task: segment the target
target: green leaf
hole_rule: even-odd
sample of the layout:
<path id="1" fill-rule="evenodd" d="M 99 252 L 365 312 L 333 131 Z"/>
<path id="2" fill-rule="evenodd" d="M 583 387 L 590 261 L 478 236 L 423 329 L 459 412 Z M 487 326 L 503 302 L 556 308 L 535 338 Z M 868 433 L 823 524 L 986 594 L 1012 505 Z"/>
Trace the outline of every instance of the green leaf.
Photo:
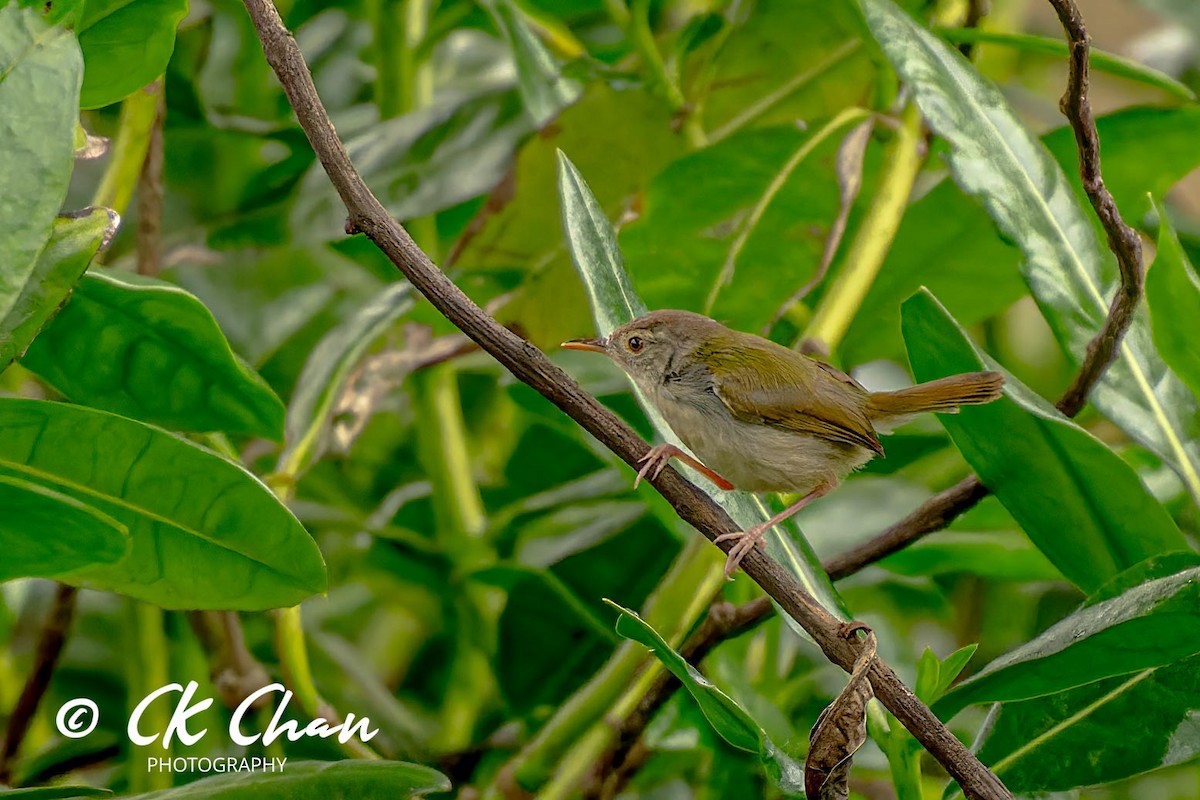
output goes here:
<path id="1" fill-rule="evenodd" d="M 390 761 L 347 760 L 338 762 L 322 762 L 302 761 L 287 763 L 282 773 L 256 772 L 229 773 L 205 778 L 186 785 L 166 790 L 130 796 L 130 800 L 403 800 L 422 797 L 433 793 L 451 791 L 450 781 L 438 771 L 418 764 Z"/>
<path id="2" fill-rule="evenodd" d="M 1140 659 L 1139 649 L 1165 656 L 1159 665 L 1107 677 L 1061 692 L 995 705 L 981 732 L 977 752 L 1014 792 L 1051 791 L 1116 780 L 1162 766 L 1180 763 L 1200 754 L 1200 735 L 1194 710 L 1200 702 L 1200 654 L 1171 660 L 1161 648 L 1178 648 L 1197 618 L 1195 599 L 1188 603 L 1184 595 L 1197 590 L 1180 585 L 1200 571 L 1200 555 L 1190 552 L 1170 554 L 1144 562 L 1120 574 L 1090 597 L 1081 609 L 1018 651 L 1053 662 L 1090 650 L 1095 661 L 1126 667 Z M 1179 618 L 1184 624 L 1176 629 L 1168 618 L 1157 621 L 1166 633 L 1155 637 L 1146 618 L 1129 617 L 1130 606 L 1142 603 L 1149 596 L 1160 596 L 1162 602 L 1150 614 Z M 994 663 L 1008 666 L 993 673 L 991 666 L 959 690 L 976 692 L 975 683 L 1016 677 L 1011 671 L 1023 667 L 1006 656 Z M 1060 627 L 1077 621 L 1083 642 L 1078 645 L 1059 641 Z M 1085 623 L 1102 615 L 1105 608 L 1126 619 L 1096 630 Z M 1108 636 L 1112 645 L 1107 651 L 1096 647 L 1096 636 Z M 959 699 L 950 693 L 944 713 L 952 712 Z M 1178 595 L 1161 592 L 1170 585 L 1180 586 Z M 1096 664 L 1082 664 L 1082 668 L 1095 674 Z M 1040 642 L 1045 653 L 1032 652 Z M 1031 669 L 1035 681 L 1042 670 Z M 1069 650 L 1054 650 L 1064 643 Z"/>
<path id="3" fill-rule="evenodd" d="M 773 773 L 772 777 L 786 791 L 800 791 L 803 784 L 803 767 L 777 747 L 753 718 L 739 705 L 687 662 L 648 624 L 635 613 L 607 599 L 606 602 L 620 613 L 616 625 L 617 633 L 647 647 L 655 656 L 681 683 L 695 700 L 705 717 L 721 737 L 732 746 L 745 751 L 757 754 Z"/>
<path id="4" fill-rule="evenodd" d="M 295 477 L 301 474 L 319 457 L 334 405 L 348 378 L 369 346 L 413 306 L 412 286 L 404 281 L 393 284 L 344 322 L 327 333 L 313 349 L 299 377 L 287 411 L 285 447 L 278 460 L 277 472 Z"/>
<path id="5" fill-rule="evenodd" d="M 1090 604 L 1062 620 L 1031 641 L 988 664 L 980 673 L 954 690 L 935 707 L 939 715 L 947 719 L 966 706 L 977 702 L 1022 700 L 1047 695 L 1108 678 L 1180 661 L 1200 652 L 1200 567 L 1195 567 L 1132 587 L 1117 597 Z"/>
<path id="6" fill-rule="evenodd" d="M 565 155 L 559 152 L 559 193 L 562 206 L 562 219 L 569 249 L 589 298 L 597 333 L 604 337 L 617 326 L 646 313 L 646 308 L 635 291 L 626 272 L 611 224 L 582 177 Z M 794 574 L 805 588 L 832 613 L 844 614 L 843 606 L 819 561 L 796 525 L 790 522 L 769 533 L 767 552 Z M 771 515 L 761 500 L 746 492 L 713 492 L 713 497 L 739 525 L 747 527 L 769 519 Z M 641 407 L 659 435 L 681 447 L 681 443 L 651 402 L 632 387 Z M 701 486 L 708 486 L 707 481 L 689 470 L 688 475 Z"/>
<path id="7" fill-rule="evenodd" d="M 0 320 L 8 320 L 29 286 L 37 264 L 37 258 L 51 232 L 54 220 L 66 195 L 74 158 L 74 132 L 78 114 L 78 96 L 83 67 L 77 43 L 68 30 L 48 26 L 35 11 L 10 4 L 0 8 L 0 108 L 4 109 L 4 132 L 0 139 Z M 7 322 L 0 332 L 7 333 Z"/>
<path id="8" fill-rule="evenodd" d="M 1164 359 L 1176 374 L 1180 376 L 1196 397 L 1200 397 L 1200 352 L 1196 339 L 1196 321 L 1200 319 L 1200 282 L 1182 247 L 1163 206 L 1156 205 L 1160 222 L 1155 261 L 1147 273 L 1145 291 L 1150 312 L 1154 341 Z"/>
<path id="9" fill-rule="evenodd" d="M 1167 512 L 1148 492 L 1130 466 L 1089 433 L 1075 424 L 1010 375 L 1001 400 L 939 417 L 964 457 L 1042 552 L 1070 581 L 1090 592 L 1121 571 L 1159 553 L 1187 548 L 1186 541 Z M 902 310 L 903 331 L 915 377 L 920 381 L 997 366 L 977 351 L 966 335 L 933 296 L 925 290 L 907 301 Z"/>
<path id="10" fill-rule="evenodd" d="M 68 800 L 75 798 L 108 797 L 114 793 L 109 789 L 86 786 L 52 786 L 50 787 L 36 787 L 7 790 L 2 793 L 6 800 Z"/>
<path id="11" fill-rule="evenodd" d="M 837 215 L 840 201 L 835 158 L 846 130 L 865 114 L 853 108 L 811 131 L 800 131 L 795 127 L 758 129 L 739 134 L 673 162 L 649 183 L 641 215 L 621 231 L 621 244 L 630 272 L 650 307 L 690 309 L 711 315 L 741 329 L 760 330 L 772 317 L 782 300 L 811 279 L 820 264 L 830 222 Z M 787 254 L 781 259 L 781 242 Z"/>
<path id="12" fill-rule="evenodd" d="M 114 235 L 119 219 L 108 209 L 94 208 L 80 216 L 62 217 L 54 221 L 50 239 L 38 256 L 33 270 L 8 313 L 0 318 L 0 371 L 22 356 L 35 337 L 60 308 L 100 247 Z"/>
<path id="13" fill-rule="evenodd" d="M 147 85 L 163 74 L 174 48 L 176 29 L 188 12 L 188 0 L 86 0 L 76 20 L 75 29 L 84 58 L 85 69 L 79 104 L 84 109 L 97 108 L 114 103 Z"/>
<path id="14" fill-rule="evenodd" d="M 189 293 L 173 285 L 135 275 L 91 271 L 79 282 L 70 300 L 29 349 L 21 363 L 74 401 L 178 430 L 201 432 L 215 431 L 262 436 L 276 441 L 281 438 L 284 410 L 281 402 L 261 377 L 234 354 L 208 309 Z"/>
<path id="15" fill-rule="evenodd" d="M 61 403 L 0 397 L 0 477 L 32 483 L 90 506 L 128 529 L 131 541 L 128 555 L 118 563 L 75 570 L 67 579 L 73 584 L 118 592 L 167 608 L 261 609 L 293 605 L 311 594 L 325 591 L 325 567 L 313 539 L 269 490 L 245 470 L 196 445 L 161 430 L 105 412 Z"/>
<path id="16" fill-rule="evenodd" d="M 1022 272 L 1061 346 L 1076 359 L 1081 359 L 1092 337 L 1102 327 L 1118 278 L 1114 257 L 1101 247 L 1092 222 L 1063 173 L 1038 140 L 1023 127 L 996 87 L 981 78 L 958 52 L 921 27 L 890 0 L 861 0 L 868 24 L 889 60 L 914 92 L 917 103 L 932 128 L 951 143 L 950 166 L 960 186 L 981 201 L 1002 232 L 1018 244 L 1025 256 Z M 1162 362 L 1150 343 L 1148 326 L 1139 317 L 1120 344 L 1117 358 L 1090 397 L 1097 407 L 1134 438 L 1174 466 L 1195 498 L 1200 501 L 1200 406 Z"/>
<path id="17" fill-rule="evenodd" d="M 21 577 L 60 577 L 80 568 L 96 564 L 113 564 L 124 556 L 128 548 L 128 531 L 121 523 L 95 508 L 67 495 L 22 479 L 0 475 L 0 505 L 5 511 L 0 521 L 0 549 L 5 555 L 0 565 L 0 581 Z"/>
<path id="18" fill-rule="evenodd" d="M 525 109 L 536 127 L 541 128 L 553 119 L 561 111 L 579 98 L 583 88 L 578 82 L 563 76 L 561 67 L 510 0 L 489 0 L 484 4 L 510 45 L 516 65 L 518 84 Z"/>
<path id="19" fill-rule="evenodd" d="M 943 660 L 939 660 L 930 648 L 925 648 L 918 661 L 916 683 L 914 690 L 919 699 L 928 705 L 941 698 L 969 661 L 978 648 L 978 644 L 969 644 L 953 652 Z"/>
<path id="20" fill-rule="evenodd" d="M 1068 56 L 1068 47 L 1063 38 L 1016 33 L 985 30 L 978 28 L 936 28 L 935 33 L 952 44 L 971 43 L 999 44 L 1019 50 L 1058 56 L 1064 59 Z M 1166 74 L 1134 60 L 1092 47 L 1089 54 L 1090 68 L 1096 72 L 1101 72 L 1138 82 L 1160 89 L 1185 100 L 1196 100 L 1195 93 L 1186 85 Z"/>

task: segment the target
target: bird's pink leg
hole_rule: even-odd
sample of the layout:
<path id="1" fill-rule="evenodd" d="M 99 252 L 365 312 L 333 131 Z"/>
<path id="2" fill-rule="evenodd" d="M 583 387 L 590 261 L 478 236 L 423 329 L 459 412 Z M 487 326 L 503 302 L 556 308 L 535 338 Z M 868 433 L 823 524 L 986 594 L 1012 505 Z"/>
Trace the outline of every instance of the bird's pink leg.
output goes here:
<path id="1" fill-rule="evenodd" d="M 678 458 L 704 475 L 721 489 L 730 491 L 734 488 L 733 484 L 678 447 L 672 444 L 660 444 L 651 448 L 638 462 L 642 465 L 635 480 L 634 487 L 638 486 L 641 480 L 648 476 L 652 479 L 658 477 L 671 458 Z"/>
<path id="2" fill-rule="evenodd" d="M 741 532 L 728 533 L 717 536 L 713 542 L 736 541 L 729 551 L 725 567 L 725 577 L 730 578 L 746 555 L 757 545 L 762 547 L 764 534 L 773 527 L 784 521 L 836 487 L 836 481 L 829 481 L 819 485 L 788 507 L 767 521 Z"/>

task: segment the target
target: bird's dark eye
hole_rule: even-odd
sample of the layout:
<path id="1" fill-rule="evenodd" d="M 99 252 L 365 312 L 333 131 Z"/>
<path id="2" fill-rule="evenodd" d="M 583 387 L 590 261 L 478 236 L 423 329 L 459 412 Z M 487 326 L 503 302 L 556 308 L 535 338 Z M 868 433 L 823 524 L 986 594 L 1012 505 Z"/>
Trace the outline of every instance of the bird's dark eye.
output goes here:
<path id="1" fill-rule="evenodd" d="M 634 336 L 628 339 L 627 346 L 631 353 L 638 353 L 644 348 L 644 342 L 640 337 Z"/>

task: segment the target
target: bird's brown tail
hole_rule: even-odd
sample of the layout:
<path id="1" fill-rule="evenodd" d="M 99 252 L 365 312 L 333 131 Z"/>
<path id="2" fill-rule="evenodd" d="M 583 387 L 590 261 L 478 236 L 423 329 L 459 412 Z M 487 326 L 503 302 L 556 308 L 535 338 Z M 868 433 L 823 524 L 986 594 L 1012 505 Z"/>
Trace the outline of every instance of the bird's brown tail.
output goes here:
<path id="1" fill-rule="evenodd" d="M 946 377 L 896 391 L 871 393 L 867 412 L 873 420 L 901 418 L 925 412 L 957 413 L 959 406 L 984 404 L 999 398 L 1004 382 L 1004 376 L 997 372 L 974 372 Z"/>

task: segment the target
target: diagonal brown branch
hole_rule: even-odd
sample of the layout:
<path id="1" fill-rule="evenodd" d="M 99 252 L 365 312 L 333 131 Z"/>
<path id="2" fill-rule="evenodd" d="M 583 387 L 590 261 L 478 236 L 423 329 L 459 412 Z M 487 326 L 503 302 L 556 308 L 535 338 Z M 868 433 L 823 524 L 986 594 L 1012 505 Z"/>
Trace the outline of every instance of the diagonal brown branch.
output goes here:
<path id="1" fill-rule="evenodd" d="M 350 214 L 348 229 L 363 231 L 438 310 L 518 378 L 542 394 L 632 467 L 648 450 L 648 444 L 612 412 L 583 390 L 539 350 L 498 324 L 435 267 L 373 195 L 354 168 L 320 100 L 301 52 L 270 0 L 244 0 L 269 62 L 275 71 L 311 145 Z M 1011 798 L 1005 786 L 965 748 L 884 662 L 876 660 L 869 677 L 879 699 L 947 769 L 970 798 Z M 806 630 L 830 660 L 849 671 L 860 648 L 841 637 L 841 622 L 819 605 L 782 567 L 756 551 L 745 560 L 743 569 Z M 738 529 L 735 523 L 707 495 L 669 468 L 651 483 L 686 521 L 709 538 Z"/>

